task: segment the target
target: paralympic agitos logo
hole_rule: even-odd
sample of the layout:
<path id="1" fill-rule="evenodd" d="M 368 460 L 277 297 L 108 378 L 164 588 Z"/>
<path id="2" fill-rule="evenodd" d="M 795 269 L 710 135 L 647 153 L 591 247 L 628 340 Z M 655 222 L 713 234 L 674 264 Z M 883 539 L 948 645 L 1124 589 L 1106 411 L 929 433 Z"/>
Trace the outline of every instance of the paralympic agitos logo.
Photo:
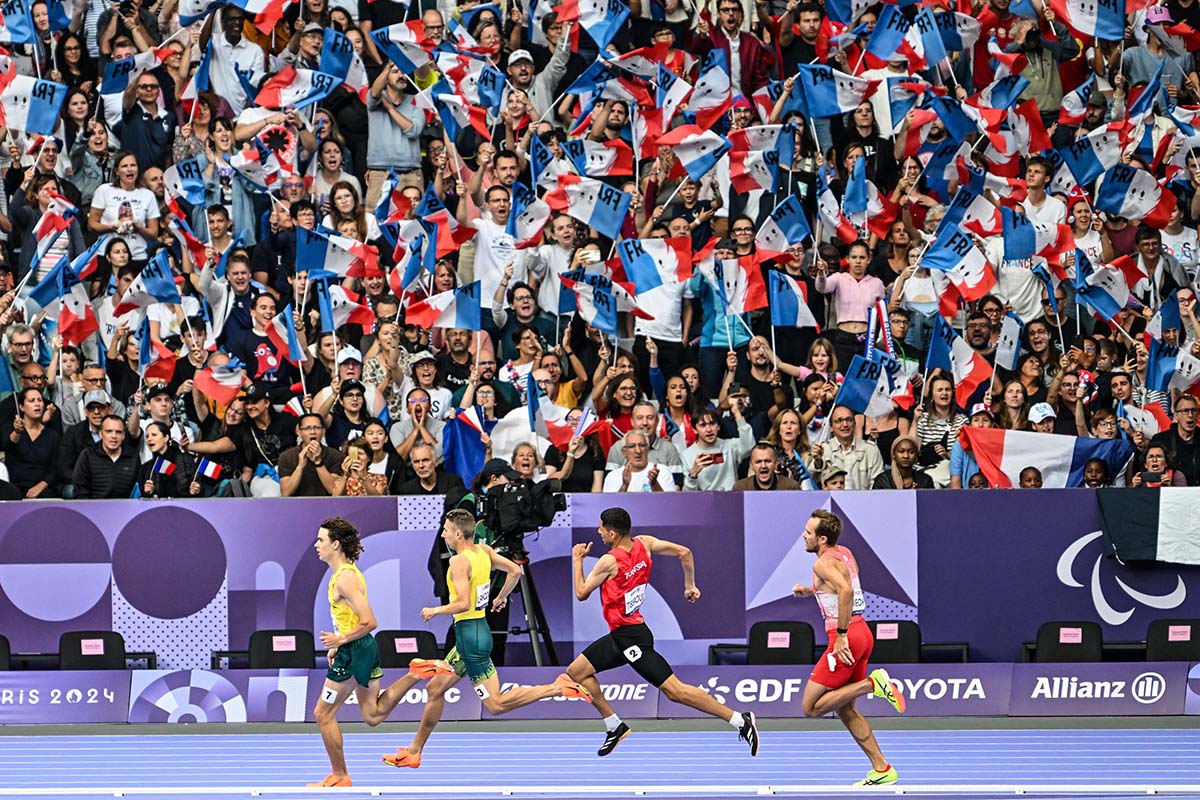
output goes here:
<path id="1" fill-rule="evenodd" d="M 1103 556 L 1102 552 L 1097 554 L 1091 570 L 1090 583 L 1091 598 L 1096 612 L 1104 623 L 1115 626 L 1121 625 L 1128 621 L 1137 609 L 1137 605 L 1127 610 L 1117 610 L 1106 599 L 1101 583 L 1100 573 Z M 1113 579 L 1122 592 L 1135 603 L 1159 610 L 1167 610 L 1179 607 L 1186 599 L 1187 589 L 1182 577 L 1177 574 L 1177 585 L 1172 591 L 1164 595 L 1148 594 L 1135 589 L 1114 574 Z M 1095 531 L 1082 536 L 1070 544 L 1062 553 L 1057 563 L 1057 577 L 1062 584 L 1071 588 L 1085 588 L 1075 578 L 1073 572 L 1074 562 L 1090 543 L 1103 536 L 1103 531 Z"/>

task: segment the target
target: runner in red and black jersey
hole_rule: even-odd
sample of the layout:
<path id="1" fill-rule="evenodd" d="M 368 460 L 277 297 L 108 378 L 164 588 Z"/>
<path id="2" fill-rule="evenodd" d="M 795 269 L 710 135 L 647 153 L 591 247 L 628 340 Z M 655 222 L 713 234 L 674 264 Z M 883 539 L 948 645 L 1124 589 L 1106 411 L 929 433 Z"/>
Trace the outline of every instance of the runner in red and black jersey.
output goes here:
<path id="1" fill-rule="evenodd" d="M 759 739 L 755 716 L 751 713 L 737 712 L 723 705 L 699 688 L 681 683 L 666 660 L 654 650 L 654 638 L 640 611 L 650 579 L 653 555 L 674 556 L 681 561 L 684 575 L 684 597 L 694 603 L 701 595 L 695 583 L 692 553 L 687 547 L 647 535 L 631 536 L 631 520 L 628 512 L 620 508 L 609 508 L 602 512 L 598 531 L 603 543 L 610 548 L 585 579 L 583 561 L 591 550 L 592 544 L 576 544 L 572 551 L 575 595 L 585 601 L 596 589 L 600 588 L 604 617 L 612 632 L 588 646 L 566 671 L 568 675 L 591 690 L 594 705 L 604 719 L 608 734 L 597 755 L 607 756 L 631 730 L 613 711 L 602 695 L 595 674 L 627 664 L 671 700 L 727 721 L 748 744 L 752 755 L 757 755 Z"/>

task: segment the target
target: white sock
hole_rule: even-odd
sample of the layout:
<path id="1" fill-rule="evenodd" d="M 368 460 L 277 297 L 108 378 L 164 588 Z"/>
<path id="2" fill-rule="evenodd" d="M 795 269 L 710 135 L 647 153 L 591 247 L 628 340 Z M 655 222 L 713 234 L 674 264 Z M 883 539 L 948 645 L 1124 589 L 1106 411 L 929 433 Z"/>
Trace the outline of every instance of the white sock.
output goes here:
<path id="1" fill-rule="evenodd" d="M 620 725 L 622 721 L 618 715 L 614 713 L 602 719 L 608 732 L 616 730 Z"/>
<path id="2" fill-rule="evenodd" d="M 734 711 L 732 716 L 727 722 L 734 728 L 740 730 L 743 724 L 743 717 L 741 712 Z"/>

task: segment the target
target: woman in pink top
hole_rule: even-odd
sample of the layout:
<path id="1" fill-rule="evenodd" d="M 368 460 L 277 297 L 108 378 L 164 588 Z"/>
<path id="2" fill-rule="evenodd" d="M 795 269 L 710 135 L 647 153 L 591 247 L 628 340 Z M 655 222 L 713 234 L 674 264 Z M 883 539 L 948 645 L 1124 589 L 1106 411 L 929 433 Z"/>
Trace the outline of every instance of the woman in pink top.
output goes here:
<path id="1" fill-rule="evenodd" d="M 832 295 L 836 309 L 837 328 L 828 331 L 828 337 L 832 342 L 840 364 L 844 367 L 848 366 L 854 354 L 863 351 L 869 310 L 877 301 L 885 297 L 885 287 L 878 278 L 866 275 L 870 260 L 870 249 L 863 240 L 857 240 L 849 246 L 846 258 L 848 271 L 830 274 L 828 263 L 822 259 L 816 260 L 819 271 L 814 284 L 819 292 Z"/>

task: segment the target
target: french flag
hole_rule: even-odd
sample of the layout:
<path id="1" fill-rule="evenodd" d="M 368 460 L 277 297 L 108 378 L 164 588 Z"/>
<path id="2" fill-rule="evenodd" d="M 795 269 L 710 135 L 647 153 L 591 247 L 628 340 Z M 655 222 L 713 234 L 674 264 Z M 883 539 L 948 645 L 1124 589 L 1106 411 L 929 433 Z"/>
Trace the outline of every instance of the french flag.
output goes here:
<path id="1" fill-rule="evenodd" d="M 114 124 L 120 120 L 122 109 L 122 96 L 129 86 L 145 72 L 160 66 L 176 52 L 167 46 L 143 52 L 118 60 L 109 62 L 105 67 L 100 85 L 100 93 L 105 99 L 105 114 L 110 124 Z"/>
<path id="2" fill-rule="evenodd" d="M 506 231 L 514 238 L 514 246 L 518 249 L 524 249 L 540 244 L 543 228 L 549 220 L 552 212 L 546 202 L 538 198 L 535 191 L 518 181 L 513 183 L 511 208 Z"/>
<path id="3" fill-rule="evenodd" d="M 112 234 L 104 234 L 92 246 L 82 253 L 72 262 L 71 267 L 77 279 L 81 281 L 86 280 L 92 276 L 98 268 L 100 255 L 110 240 Z"/>
<path id="4" fill-rule="evenodd" d="M 619 0 L 565 0 L 556 9 L 557 17 L 560 22 L 578 22 L 580 27 L 586 32 L 600 50 L 604 52 L 630 15 L 630 8 Z"/>
<path id="5" fill-rule="evenodd" d="M 807 286 L 779 270 L 771 270 L 768 274 L 768 291 L 772 325 L 780 327 L 812 327 L 820 331 L 820 327 L 808 305 Z"/>
<path id="6" fill-rule="evenodd" d="M 552 210 L 560 211 L 594 229 L 603 236 L 610 239 L 616 239 L 627 214 L 632 199 L 631 195 L 598 180 L 571 175 L 559 175 L 557 187 L 542 197 Z"/>
<path id="7" fill-rule="evenodd" d="M 1109 475 L 1121 475 L 1128 465 L 1136 449 L 1132 443 L 1122 438 L 1108 440 L 1012 430 L 975 428 L 964 426 L 960 433 L 960 444 L 973 454 L 983 474 L 992 488 L 1012 488 L 1019 485 L 1020 472 L 1029 465 L 1038 468 L 1042 475 L 1043 487 L 1050 488 L 1078 487 L 1083 485 L 1085 464 L 1097 457 L 1107 463 Z"/>
<path id="8" fill-rule="evenodd" d="M 720 48 L 714 48 L 705 57 L 702 63 L 699 78 L 688 99 L 688 111 L 695 114 L 695 123 L 702 129 L 711 129 L 726 113 L 732 107 L 732 95 L 730 74 L 725 51 Z"/>
<path id="9" fill-rule="evenodd" d="M 865 166 L 866 158 L 859 158 L 855 162 L 846 186 L 842 209 L 850 223 L 861 231 L 868 231 L 882 239 L 888 235 L 891 226 L 898 216 L 900 211 L 899 205 L 878 190 L 874 183 L 866 179 Z"/>
<path id="10" fill-rule="evenodd" d="M 270 37 L 279 21 L 281 20 L 285 10 L 291 4 L 291 0 L 229 0 L 230 4 L 241 8 L 248 13 L 255 15 L 255 27 L 265 36 Z"/>
<path id="11" fill-rule="evenodd" d="M 617 250 L 626 275 L 633 283 L 637 295 L 647 292 L 666 284 L 680 283 L 691 278 L 693 272 L 691 242 L 689 238 L 668 238 L 664 239 L 625 239 L 618 243 Z"/>
<path id="12" fill-rule="evenodd" d="M 1084 121 L 1090 97 L 1095 88 L 1096 78 L 1095 73 L 1091 73 L 1088 79 L 1074 90 L 1064 95 L 1058 121 L 1060 125 L 1078 125 Z"/>
<path id="13" fill-rule="evenodd" d="M 1087 39 L 1096 38 L 1119 42 L 1123 40 L 1125 28 L 1125 4 L 1115 0 L 1049 0 L 1049 6 L 1063 23 L 1077 36 Z"/>
<path id="14" fill-rule="evenodd" d="M 942 271 L 951 284 L 941 295 L 939 309 L 941 315 L 952 316 L 957 310 L 959 297 L 969 302 L 975 301 L 992 291 L 996 283 L 996 276 L 990 264 L 969 236 L 953 229 L 942 232 L 921 258 L 919 266 Z"/>
<path id="15" fill-rule="evenodd" d="M 23 0 L 10 0 L 0 7 L 0 44 L 31 44 L 37 41 L 37 36 L 32 19 L 30 5 Z"/>
<path id="16" fill-rule="evenodd" d="M 557 447 L 565 451 L 575 435 L 576 427 L 568 423 L 567 418 L 568 410 L 554 403 L 537 385 L 536 381 L 531 379 L 526 381 L 526 400 L 530 431 L 550 440 Z"/>
<path id="17" fill-rule="evenodd" d="M 207 259 L 207 251 L 205 245 L 197 238 L 184 218 L 172 215 L 167 222 L 168 228 L 176 238 L 193 263 L 198 268 L 203 268 Z"/>
<path id="18" fill-rule="evenodd" d="M 296 69 L 291 66 L 285 66 L 282 70 L 267 80 L 259 91 L 254 101 L 255 105 L 276 110 L 287 108 L 301 109 L 321 101 L 330 95 L 342 82 L 337 76 L 309 69 Z"/>
<path id="19" fill-rule="evenodd" d="M 1115 122 L 1099 127 L 1071 143 L 1065 150 L 1061 151 L 1063 161 L 1079 185 L 1088 185 L 1106 171 L 1120 164 L 1122 145 L 1121 138 L 1125 122 Z"/>
<path id="20" fill-rule="evenodd" d="M 865 359 L 861 354 L 855 354 L 845 373 L 845 377 L 834 400 L 834 405 L 842 405 L 869 418 L 878 418 L 893 412 L 895 408 L 891 396 L 894 389 L 890 373 L 879 362 Z"/>
<path id="21" fill-rule="evenodd" d="M 578 312 L 587 323 L 610 336 L 617 336 L 617 322 L 618 302 L 613 289 L 613 282 L 604 276 L 587 272 L 581 268 L 560 274 L 560 279 L 564 287 L 574 293 Z"/>
<path id="22" fill-rule="evenodd" d="M 173 376 L 176 360 L 176 354 L 165 346 L 162 342 L 154 340 L 151 335 L 149 315 L 144 315 L 137 333 L 137 338 L 139 342 L 139 370 L 143 383 L 152 378 L 158 378 L 164 381 L 170 381 Z"/>
<path id="23" fill-rule="evenodd" d="M 1129 405 L 1119 400 L 1117 410 L 1117 417 L 1128 421 L 1132 428 L 1143 433 L 1147 438 L 1151 438 L 1161 432 L 1168 430 L 1172 426 L 1172 421 L 1159 403 L 1153 403 L 1143 406 Z"/>
<path id="24" fill-rule="evenodd" d="M 725 137 L 710 130 L 703 130 L 695 125 L 682 125 L 659 137 L 659 145 L 672 148 L 678 161 L 691 179 L 698 182 L 714 167 L 724 154 L 730 150 L 732 144 Z"/>
<path id="25" fill-rule="evenodd" d="M 211 91 L 211 60 L 215 48 L 210 47 L 205 49 L 198 64 L 197 68 L 185 86 L 180 96 L 181 105 L 190 113 L 194 112 L 193 104 L 201 93 Z"/>
<path id="26" fill-rule="evenodd" d="M 446 82 L 440 82 L 434 86 L 432 93 L 441 121 L 452 141 L 456 139 L 463 130 L 469 128 L 480 134 L 486 140 L 490 140 L 491 132 L 487 123 L 487 109 L 470 104 L 464 97 L 451 90 Z"/>
<path id="27" fill-rule="evenodd" d="M 59 334 L 65 345 L 78 345 L 99 330 L 99 324 L 85 286 L 77 282 L 63 295 L 57 322 Z"/>
<path id="28" fill-rule="evenodd" d="M 560 144 L 564 154 L 575 167 L 578 174 L 596 178 L 606 177 L 629 176 L 633 174 L 633 152 L 630 145 L 619 139 L 600 142 L 583 139 L 568 139 Z"/>
<path id="29" fill-rule="evenodd" d="M 873 59 L 872 68 L 880 67 L 904 47 L 905 52 L 901 53 L 906 56 L 911 55 L 905 41 L 911 24 L 897 6 L 884 4 L 866 46 L 865 54 Z"/>
<path id="30" fill-rule="evenodd" d="M 160 474 L 168 476 L 173 474 L 176 470 L 176 465 L 162 457 L 157 457 L 154 462 L 152 469 L 153 473 Z"/>
<path id="31" fill-rule="evenodd" d="M 821 165 L 818 169 L 818 212 L 821 220 L 829 229 L 833 230 L 838 239 L 844 243 L 851 243 L 859 238 L 859 232 L 843 212 L 828 182 L 825 165 Z"/>
<path id="32" fill-rule="evenodd" d="M 338 234 L 328 233 L 318 229 L 310 230 L 298 227 L 296 231 L 296 266 L 298 271 L 324 269 L 340 277 L 361 277 L 376 276 L 380 274 L 377 248 Z"/>
<path id="33" fill-rule="evenodd" d="M 728 314 L 742 314 L 768 306 L 769 300 L 758 259 L 754 256 L 744 256 L 736 259 L 719 261 L 710 257 L 702 259 L 697 267 L 714 286 L 724 301 Z"/>
<path id="34" fill-rule="evenodd" d="M 1002 208 L 1004 256 L 1006 260 L 1024 260 L 1031 259 L 1036 255 L 1057 260 L 1057 253 L 1068 252 L 1075 250 L 1075 241 L 1070 225 L 1034 223 L 1024 215 L 1008 208 Z"/>
<path id="35" fill-rule="evenodd" d="M 413 324 L 425 329 L 432 328 L 460 328 L 477 331 L 481 329 L 480 281 L 475 282 L 448 291 L 435 294 L 417 303 L 410 305 L 405 314 L 405 324 Z"/>
<path id="36" fill-rule="evenodd" d="M 1186 22 L 1182 22 L 1174 25 L 1147 25 L 1146 28 L 1156 35 L 1166 49 L 1176 56 L 1186 56 L 1200 49 L 1200 33 Z"/>
<path id="37" fill-rule="evenodd" d="M 210 479 L 214 480 L 218 479 L 221 473 L 221 467 L 218 463 L 202 458 L 198 467 L 198 474 Z"/>
<path id="38" fill-rule="evenodd" d="M 981 32 L 981 25 L 978 19 L 965 13 L 953 12 L 941 12 L 932 14 L 936 23 L 946 51 L 966 51 L 973 47 L 979 39 Z"/>
<path id="39" fill-rule="evenodd" d="M 0 78 L 0 122 L 11 130 L 33 134 L 52 135 L 58 124 L 60 112 L 68 90 L 65 85 L 28 76 L 16 74 L 15 70 L 11 69 Z"/>
<path id="40" fill-rule="evenodd" d="M 931 342 L 926 361 L 926 369 L 943 369 L 952 376 L 955 384 L 955 397 L 959 407 L 968 408 L 970 400 L 978 388 L 992 378 L 993 368 L 984 357 L 975 351 L 947 324 L 942 316 L 938 314 L 935 318 Z"/>
<path id="41" fill-rule="evenodd" d="M 266 331 L 269 339 L 276 347 L 278 352 L 286 357 L 292 364 L 299 365 L 307 359 L 304 349 L 300 346 L 294 322 L 294 307 L 289 303 L 284 310 L 273 318 Z"/>
<path id="42" fill-rule="evenodd" d="M 947 227 L 956 225 L 981 237 L 988 237 L 1000 234 L 1004 228 L 1000 210 L 985 196 L 976 193 L 965 184 L 959 186 L 951 202 L 947 207 L 943 220 L 936 233 L 940 234 Z"/>
<path id="43" fill-rule="evenodd" d="M 205 183 L 203 171 L 196 156 L 175 163 L 166 169 L 163 174 L 164 188 L 172 198 L 185 200 L 190 204 L 194 206 L 204 205 L 206 200 Z"/>
<path id="44" fill-rule="evenodd" d="M 169 263 L 167 251 L 163 248 L 153 257 L 129 286 L 115 312 L 117 316 L 138 308 L 143 308 L 159 302 L 178 304 L 182 303 Z"/>
<path id="45" fill-rule="evenodd" d="M 376 45 L 387 57 L 407 74 L 411 75 L 426 64 L 433 63 L 429 53 L 436 47 L 435 43 L 426 36 L 423 21 L 417 20 L 400 24 L 396 24 L 373 30 L 370 34 Z"/>
<path id="46" fill-rule="evenodd" d="M 785 200 L 773 209 L 756 234 L 755 242 L 758 251 L 765 256 L 787 253 L 790 248 L 800 244 L 812 234 L 806 215 L 797 196 L 789 195 Z"/>
<path id="47" fill-rule="evenodd" d="M 731 131 L 727 137 L 730 144 L 730 178 L 734 191 L 741 193 L 757 190 L 770 191 L 775 181 L 775 175 L 780 153 L 781 136 L 794 134 L 790 126 L 776 125 L 762 125 Z"/>
<path id="48" fill-rule="evenodd" d="M 1016 151 L 1026 156 L 1038 154 L 1052 148 L 1050 137 L 1041 119 L 1036 100 L 1031 98 L 1018 104 L 1010 112 L 1007 119 L 1012 131 Z"/>
<path id="49" fill-rule="evenodd" d="M 893 133 L 899 126 L 910 109 L 914 108 L 919 100 L 927 92 L 945 91 L 938 87 L 933 87 L 918 76 L 899 76 L 886 78 L 886 90 L 888 94 L 890 111 L 893 122 L 893 129 L 889 134 Z"/>
<path id="50" fill-rule="evenodd" d="M 67 199 L 57 194 L 52 194 L 52 199 L 34 227 L 34 233 L 40 244 L 49 237 L 53 237 L 68 229 L 72 218 L 76 217 L 78 209 Z"/>
<path id="51" fill-rule="evenodd" d="M 1077 249 L 1075 253 L 1075 264 L 1076 274 L 1074 285 L 1076 296 L 1098 316 L 1112 322 L 1130 299 L 1130 285 L 1135 285 L 1144 275 L 1138 267 L 1136 260 L 1127 255 L 1119 258 L 1094 270 L 1084 253 Z"/>
<path id="52" fill-rule="evenodd" d="M 332 332 L 348 324 L 356 324 L 371 331 L 377 318 L 369 306 L 362 302 L 359 295 L 339 285 L 328 285 L 337 276 L 329 272 L 318 272 L 314 270 L 309 273 L 310 281 L 317 298 L 323 333 Z"/>
<path id="53" fill-rule="evenodd" d="M 222 406 L 227 406 L 239 393 L 244 382 L 245 373 L 243 367 L 238 360 L 234 359 L 226 364 L 213 366 L 196 372 L 194 378 L 194 386 L 200 392 Z M 280 353 L 286 353 L 286 349 L 280 348 Z M 269 336 L 272 331 L 268 330 Z"/>
<path id="54" fill-rule="evenodd" d="M 375 216 L 380 225 L 395 223 L 404 220 L 413 208 L 413 203 L 402 192 L 399 187 L 399 181 L 393 170 L 385 183 L 385 187 L 375 209 Z"/>
<path id="55" fill-rule="evenodd" d="M 1105 173 L 1094 203 L 1096 209 L 1128 219 L 1138 220 L 1158 229 L 1165 228 L 1178 201 L 1172 192 L 1164 191 L 1150 172 L 1122 164 L 1118 164 Z"/>
<path id="56" fill-rule="evenodd" d="M 368 76 L 363 63 L 348 37 L 333 28 L 326 28 L 320 56 L 319 68 L 321 72 L 339 77 L 348 91 L 357 95 L 362 103 L 366 102 L 369 85 Z"/>
<path id="57" fill-rule="evenodd" d="M 837 71 L 826 65 L 799 64 L 798 82 L 801 86 L 810 116 L 820 118 L 831 117 L 852 111 L 873 94 L 879 85 L 880 80 L 868 80 Z"/>
<path id="58" fill-rule="evenodd" d="M 1019 77 L 1028 65 L 1028 59 L 1022 52 L 1006 53 L 1000 46 L 996 36 L 991 36 L 988 42 L 987 48 L 994 70 L 994 85 L 1000 81 Z"/>
<path id="59" fill-rule="evenodd" d="M 655 115 L 651 114 L 644 115 L 648 119 L 653 119 L 657 124 L 654 135 L 659 135 L 669 129 L 671 121 L 679 107 L 693 90 L 692 85 L 677 76 L 660 63 L 656 79 L 657 85 L 655 94 L 656 108 L 661 109 L 661 115 L 655 119 Z"/>

